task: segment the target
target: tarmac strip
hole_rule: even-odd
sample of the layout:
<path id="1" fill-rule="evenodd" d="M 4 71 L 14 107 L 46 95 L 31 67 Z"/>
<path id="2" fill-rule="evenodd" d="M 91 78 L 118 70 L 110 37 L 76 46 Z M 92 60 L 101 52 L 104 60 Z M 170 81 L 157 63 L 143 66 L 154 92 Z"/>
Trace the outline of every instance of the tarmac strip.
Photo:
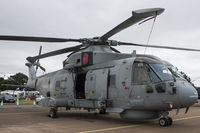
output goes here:
<path id="1" fill-rule="evenodd" d="M 142 124 L 137 124 L 139 125 L 134 125 L 122 126 L 110 128 L 106 128 L 102 129 L 93 130 L 78 132 L 79 133 L 93 133 L 98 132 L 109 131 L 121 129 L 129 128 L 142 126 Z M 200 118 L 200 116 L 194 116 L 190 117 L 188 117 L 176 119 L 172 120 L 174 121 L 178 121 L 187 120 L 191 119 Z"/>
<path id="2" fill-rule="evenodd" d="M 24 112 L 22 113 L 0 113 L 0 115 L 18 115 L 31 114 L 41 114 L 45 112 L 25 112 L 27 113 Z"/>
<path id="3" fill-rule="evenodd" d="M 100 129 L 87 131 L 79 132 L 77 133 L 91 133 L 98 132 L 109 131 L 121 129 L 129 128 L 134 127 L 138 127 L 143 125 L 141 124 L 139 125 L 134 125 L 122 126 L 110 128 Z"/>
<path id="4" fill-rule="evenodd" d="M 192 117 L 188 117 L 176 119 L 172 120 L 174 121 L 178 121 L 191 119 L 200 118 L 200 116 L 193 116 Z"/>

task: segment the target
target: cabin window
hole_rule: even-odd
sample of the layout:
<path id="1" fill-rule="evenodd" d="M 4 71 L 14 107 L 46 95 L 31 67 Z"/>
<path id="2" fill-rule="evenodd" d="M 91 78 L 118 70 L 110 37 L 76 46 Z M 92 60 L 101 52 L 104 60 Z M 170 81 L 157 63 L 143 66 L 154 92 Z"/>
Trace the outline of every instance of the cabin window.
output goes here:
<path id="1" fill-rule="evenodd" d="M 60 81 L 56 81 L 55 90 L 57 90 L 57 92 L 60 88 Z"/>
<path id="2" fill-rule="evenodd" d="M 60 88 L 62 89 L 66 89 L 66 81 L 64 80 L 62 80 L 60 84 Z"/>
<path id="3" fill-rule="evenodd" d="M 109 78 L 109 87 L 114 88 L 116 88 L 116 75 L 110 75 Z"/>
<path id="4" fill-rule="evenodd" d="M 150 79 L 148 74 L 147 69 L 144 63 L 134 63 L 133 65 L 133 69 L 132 80 L 134 84 L 145 84 L 150 82 Z"/>
<path id="5" fill-rule="evenodd" d="M 60 81 L 56 81 L 56 87 L 60 88 Z"/>
<path id="6" fill-rule="evenodd" d="M 64 89 L 62 90 L 66 89 L 66 86 L 67 78 L 62 78 L 64 79 L 60 80 L 60 89 Z"/>

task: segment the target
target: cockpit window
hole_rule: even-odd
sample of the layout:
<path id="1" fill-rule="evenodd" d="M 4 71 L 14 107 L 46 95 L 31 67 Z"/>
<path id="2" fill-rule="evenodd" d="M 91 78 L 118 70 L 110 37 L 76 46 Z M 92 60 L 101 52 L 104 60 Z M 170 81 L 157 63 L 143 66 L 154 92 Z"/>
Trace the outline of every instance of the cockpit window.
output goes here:
<path id="1" fill-rule="evenodd" d="M 148 67 L 148 71 L 151 81 L 154 83 L 160 82 L 161 80 L 156 74 L 153 70 Z"/>
<path id="2" fill-rule="evenodd" d="M 189 76 L 187 76 L 184 72 L 180 71 L 178 71 L 178 68 L 173 67 L 169 67 L 169 69 L 174 76 L 178 78 L 180 78 L 184 80 L 188 80 L 186 81 L 191 82 L 191 78 L 190 80 Z"/>
<path id="3" fill-rule="evenodd" d="M 172 74 L 166 66 L 162 64 L 149 64 L 149 65 L 156 74 L 156 76 L 157 74 L 159 78 L 163 81 L 173 80 L 173 78 Z"/>
<path id="4" fill-rule="evenodd" d="M 176 77 L 180 78 L 181 77 L 177 69 L 178 68 L 172 67 L 168 67 L 168 68 L 172 74 Z"/>
<path id="5" fill-rule="evenodd" d="M 142 63 L 134 63 L 133 65 L 133 69 L 132 80 L 134 84 L 143 84 L 151 82 L 150 81 L 150 79 L 146 68 L 144 64 Z"/>
<path id="6" fill-rule="evenodd" d="M 156 83 L 161 81 L 165 81 L 174 80 L 171 72 L 164 64 L 152 64 L 138 63 L 134 63 L 133 65 L 133 69 L 132 80 L 134 84 L 143 84 L 153 82 L 151 83 Z"/>

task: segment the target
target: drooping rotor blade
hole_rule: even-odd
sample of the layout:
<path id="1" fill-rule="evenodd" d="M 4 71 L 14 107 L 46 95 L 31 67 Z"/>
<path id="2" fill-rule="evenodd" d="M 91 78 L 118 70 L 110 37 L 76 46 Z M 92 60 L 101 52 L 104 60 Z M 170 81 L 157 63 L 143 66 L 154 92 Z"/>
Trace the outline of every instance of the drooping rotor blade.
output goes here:
<path id="1" fill-rule="evenodd" d="M 110 37 L 123 30 L 129 27 L 138 22 L 139 22 L 144 19 L 150 17 L 159 15 L 165 10 L 162 8 L 148 8 L 150 9 L 145 9 L 137 10 L 132 12 L 132 16 L 123 22 L 118 25 L 114 28 L 99 38 L 103 41 L 107 40 Z"/>
<path id="2" fill-rule="evenodd" d="M 12 36 L 6 35 L 0 35 L 0 40 L 15 41 L 26 41 L 41 42 L 81 42 L 81 39 L 74 39 L 58 38 L 44 37 L 40 37 L 24 36 L 14 36 L 10 35 Z"/>
<path id="3" fill-rule="evenodd" d="M 83 45 L 77 45 L 79 46 L 70 47 L 58 50 L 47 53 L 32 57 L 28 57 L 26 58 L 29 62 L 34 63 L 36 60 L 48 57 L 62 54 L 69 52 L 75 51 L 80 49 Z"/>
<path id="4" fill-rule="evenodd" d="M 68 55 L 66 56 L 69 57 L 73 54 L 85 49 L 86 49 L 91 45 L 87 45 L 89 46 L 85 46 L 84 48 L 77 49 L 79 50 L 74 51 Z"/>
<path id="5" fill-rule="evenodd" d="M 130 43 L 122 42 L 118 42 L 118 45 L 129 45 L 133 46 L 148 47 L 154 48 L 169 49 L 178 50 L 193 51 L 200 51 L 200 49 L 194 49 L 186 48 L 174 47 L 166 46 L 152 45 L 148 45 L 140 44 Z"/>
<path id="6" fill-rule="evenodd" d="M 110 49 L 117 53 L 122 53 L 116 49 L 112 47 L 110 47 Z"/>

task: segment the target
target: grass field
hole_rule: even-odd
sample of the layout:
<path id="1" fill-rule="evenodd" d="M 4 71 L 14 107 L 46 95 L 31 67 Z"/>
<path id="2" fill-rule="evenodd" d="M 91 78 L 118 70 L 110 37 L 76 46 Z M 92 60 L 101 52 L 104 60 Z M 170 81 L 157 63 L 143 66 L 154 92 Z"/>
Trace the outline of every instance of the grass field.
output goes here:
<path id="1" fill-rule="evenodd" d="M 19 104 L 22 105 L 29 105 L 33 104 L 34 100 L 19 100 Z M 16 103 L 17 102 L 13 103 L 4 103 L 4 105 L 15 105 Z"/>

